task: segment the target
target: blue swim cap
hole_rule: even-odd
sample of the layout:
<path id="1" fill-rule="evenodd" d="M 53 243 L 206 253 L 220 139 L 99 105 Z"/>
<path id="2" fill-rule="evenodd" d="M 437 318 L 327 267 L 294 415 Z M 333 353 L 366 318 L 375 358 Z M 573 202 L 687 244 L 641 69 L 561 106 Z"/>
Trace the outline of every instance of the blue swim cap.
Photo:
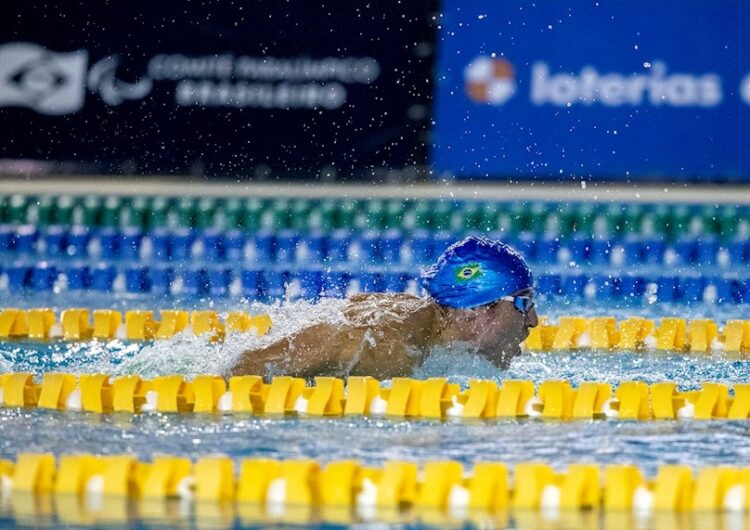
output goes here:
<path id="1" fill-rule="evenodd" d="M 439 258 L 436 264 L 421 273 L 421 284 L 438 303 L 451 307 L 465 309 L 473 308 L 493 302 L 503 297 L 533 286 L 533 276 L 524 259 L 519 253 L 506 244 L 486 238 L 471 236 L 450 246 Z"/>

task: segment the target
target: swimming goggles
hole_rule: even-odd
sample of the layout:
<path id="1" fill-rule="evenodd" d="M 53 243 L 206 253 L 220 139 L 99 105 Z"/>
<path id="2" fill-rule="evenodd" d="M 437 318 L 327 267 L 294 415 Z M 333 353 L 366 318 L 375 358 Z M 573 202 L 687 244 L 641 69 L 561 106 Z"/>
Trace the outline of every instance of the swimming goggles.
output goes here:
<path id="1" fill-rule="evenodd" d="M 512 302 L 516 310 L 517 310 L 523 314 L 526 315 L 533 309 L 535 304 L 533 300 L 533 294 L 520 294 L 522 295 L 506 296 L 499 299 L 505 301 Z"/>

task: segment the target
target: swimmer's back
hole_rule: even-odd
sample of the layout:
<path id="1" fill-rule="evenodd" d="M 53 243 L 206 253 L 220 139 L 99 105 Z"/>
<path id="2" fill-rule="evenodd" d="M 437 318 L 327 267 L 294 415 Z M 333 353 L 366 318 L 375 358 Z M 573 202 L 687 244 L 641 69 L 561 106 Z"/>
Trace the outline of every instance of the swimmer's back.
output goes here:
<path id="1" fill-rule="evenodd" d="M 236 374 L 249 373 L 261 374 L 272 373 L 282 373 L 306 377 L 318 375 L 370 375 L 381 378 L 408 375 L 422 360 L 440 332 L 441 322 L 440 308 L 433 300 L 402 293 L 370 293 L 355 295 L 349 298 L 343 310 L 344 322 L 335 324 L 323 323 L 311 326 L 261 349 L 247 351 L 232 372 Z"/>
<path id="2" fill-rule="evenodd" d="M 407 323 L 420 327 L 431 325 L 439 315 L 438 305 L 429 298 L 416 296 L 404 293 L 364 293 L 351 296 L 347 300 L 347 304 L 344 309 L 344 315 L 349 323 L 356 326 L 369 326 L 381 324 L 388 326 Z"/>
<path id="3" fill-rule="evenodd" d="M 358 294 L 350 298 L 344 314 L 356 335 L 363 333 L 362 355 L 356 356 L 356 345 L 350 344 L 354 349 L 349 371 L 350 375 L 375 375 L 379 377 L 392 377 L 396 375 L 408 375 L 422 360 L 440 330 L 440 314 L 439 307 L 433 300 L 403 293 L 385 294 Z"/>

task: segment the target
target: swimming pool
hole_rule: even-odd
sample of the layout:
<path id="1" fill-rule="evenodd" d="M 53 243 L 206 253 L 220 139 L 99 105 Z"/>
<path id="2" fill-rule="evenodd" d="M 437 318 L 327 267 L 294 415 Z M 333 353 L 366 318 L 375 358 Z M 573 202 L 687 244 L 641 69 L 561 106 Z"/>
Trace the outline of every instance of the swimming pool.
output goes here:
<path id="1" fill-rule="evenodd" d="M 158 453 L 197 460 L 219 453 L 228 456 L 237 470 L 246 458 L 268 458 L 282 461 L 312 459 L 323 465 L 354 458 L 364 466 L 381 467 L 392 461 L 420 462 L 450 460 L 463 464 L 465 471 L 482 462 L 503 462 L 512 466 L 533 461 L 547 463 L 557 474 L 580 462 L 606 466 L 633 464 L 649 478 L 656 477 L 660 466 L 676 464 L 699 470 L 709 466 L 742 466 L 750 453 L 750 422 L 722 420 L 623 421 L 615 418 L 580 421 L 543 420 L 539 418 L 435 421 L 381 417 L 303 418 L 291 415 L 281 418 L 244 414 L 96 413 L 31 409 L 0 408 L 0 457 L 14 461 L 29 453 L 118 455 L 127 454 L 148 462 Z M 29 288 L 9 292 L 6 307 L 72 307 L 161 308 L 212 309 L 222 312 L 238 308 L 271 315 L 273 327 L 267 336 L 228 335 L 221 344 L 187 334 L 155 342 L 116 340 L 69 342 L 0 341 L 0 366 L 3 372 L 29 372 L 40 376 L 49 372 L 102 373 L 118 376 L 134 374 L 147 378 L 177 373 L 188 378 L 210 373 L 225 374 L 232 362 L 249 344 L 265 344 L 314 320 L 332 318 L 341 300 L 293 301 L 271 304 L 209 294 L 165 298 L 151 292 L 72 292 Z M 417 380 L 442 376 L 466 389 L 474 378 L 493 381 L 527 380 L 537 384 L 551 380 L 567 380 L 575 387 L 590 380 L 616 386 L 623 381 L 641 381 L 649 384 L 673 381 L 684 391 L 697 390 L 705 381 L 731 385 L 749 382 L 750 366 L 741 354 L 575 350 L 526 353 L 513 360 L 510 370 L 502 372 L 469 352 L 456 355 L 436 350 L 414 376 Z M 693 299 L 687 304 L 677 296 L 671 303 L 643 298 L 630 302 L 604 297 L 595 302 L 582 290 L 568 297 L 564 292 L 548 293 L 540 299 L 540 310 L 554 322 L 566 315 L 627 317 L 634 315 L 655 319 L 672 316 L 713 318 L 720 325 L 730 319 L 743 319 L 744 306 Z M 278 522 L 299 523 L 305 518 L 243 513 L 236 505 L 227 512 L 198 513 L 198 508 L 178 504 L 158 512 L 163 517 L 149 517 L 143 508 L 125 510 L 139 524 L 169 525 L 189 521 L 200 525 L 237 526 Z M 621 524 L 659 527 L 663 514 L 635 521 L 606 514 L 566 516 L 524 515 L 515 511 L 505 519 L 497 516 L 473 523 L 534 528 L 540 525 L 563 528 Z M 64 509 L 55 511 L 5 504 L 5 512 L 17 523 L 64 523 Z M 458 525 L 463 518 L 439 519 L 404 512 L 397 521 L 410 525 L 451 522 Z M 671 518 L 668 524 L 678 527 L 706 522 L 696 514 L 687 519 Z M 67 520 L 71 524 L 107 520 L 100 510 L 88 510 L 99 515 Z M 312 521 L 335 526 L 337 520 L 318 513 Z M 369 520 L 359 515 L 353 522 Z"/>

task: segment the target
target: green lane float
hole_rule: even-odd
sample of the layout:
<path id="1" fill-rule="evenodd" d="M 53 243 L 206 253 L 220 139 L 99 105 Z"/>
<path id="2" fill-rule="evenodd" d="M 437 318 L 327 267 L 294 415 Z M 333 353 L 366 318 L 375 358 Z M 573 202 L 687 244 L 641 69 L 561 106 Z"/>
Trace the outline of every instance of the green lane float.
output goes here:
<path id="1" fill-rule="evenodd" d="M 313 199 L 302 197 L 284 199 L 223 197 L 195 197 L 92 195 L 79 196 L 23 195 L 0 196 L 0 222 L 14 224 L 32 224 L 39 227 L 54 225 L 78 225 L 92 227 L 134 227 L 144 230 L 159 228 L 242 228 L 248 231 L 294 229 L 300 231 L 346 229 L 456 231 L 464 230 L 501 231 L 512 236 L 524 232 L 554 234 L 566 239 L 580 233 L 601 236 L 631 235 L 662 236 L 671 242 L 683 235 L 715 235 L 727 242 L 737 235 L 747 234 L 750 226 L 747 208 L 727 205 L 643 204 L 592 204 L 584 202 L 554 202 L 532 201 L 526 203 L 462 200 L 453 201 L 422 199 Z"/>

